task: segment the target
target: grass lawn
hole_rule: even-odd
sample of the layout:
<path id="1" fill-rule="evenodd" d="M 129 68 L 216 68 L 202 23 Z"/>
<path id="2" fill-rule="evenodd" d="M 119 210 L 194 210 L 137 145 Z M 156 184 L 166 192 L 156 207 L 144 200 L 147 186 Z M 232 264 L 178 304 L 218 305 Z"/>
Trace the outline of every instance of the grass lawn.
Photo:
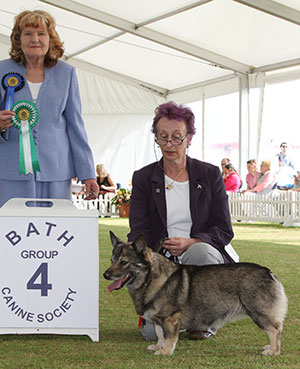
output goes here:
<path id="1" fill-rule="evenodd" d="M 153 352 L 146 350 L 148 343 L 141 337 L 138 327 L 138 317 L 134 309 L 133 304 L 126 289 L 109 293 L 107 289 L 108 282 L 103 279 L 102 273 L 110 264 L 111 248 L 108 231 L 112 230 L 120 239 L 125 239 L 129 229 L 127 218 L 101 218 L 99 223 L 100 267 L 100 309 L 99 313 L 100 339 L 99 343 L 93 343 L 87 336 L 41 335 L 0 335 L 0 369 L 43 368 L 101 368 L 105 369 L 140 368 L 179 368 L 190 369 L 224 368 L 233 369 L 252 368 L 258 369 L 281 368 L 286 369 L 299 368 L 300 340 L 300 317 L 299 312 L 300 290 L 300 230 L 295 228 L 285 228 L 279 225 L 234 223 L 235 238 L 232 244 L 240 256 L 241 261 L 251 261 L 267 266 L 278 276 L 284 285 L 289 299 L 289 311 L 285 323 L 282 341 L 282 352 L 280 357 L 263 357 L 261 353 L 263 346 L 268 343 L 267 336 L 248 319 L 229 324 L 220 329 L 214 339 L 203 341 L 188 341 L 186 334 L 181 335 L 174 354 L 170 357 L 153 356 Z"/>

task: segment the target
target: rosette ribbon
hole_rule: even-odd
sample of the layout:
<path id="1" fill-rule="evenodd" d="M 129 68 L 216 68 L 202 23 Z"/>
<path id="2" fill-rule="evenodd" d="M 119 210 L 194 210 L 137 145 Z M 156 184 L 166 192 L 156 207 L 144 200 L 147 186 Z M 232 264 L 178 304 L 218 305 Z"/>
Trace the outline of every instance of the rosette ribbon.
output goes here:
<path id="1" fill-rule="evenodd" d="M 4 75 L 2 79 L 2 85 L 3 87 L 6 91 L 4 101 L 5 99 L 5 110 L 10 110 L 12 105 L 13 105 L 14 95 L 15 91 L 17 91 L 21 89 L 24 85 L 24 79 L 21 75 L 17 73 L 12 72 Z"/>
<path id="2" fill-rule="evenodd" d="M 33 102 L 25 100 L 17 101 L 10 109 L 16 113 L 10 120 L 14 127 L 19 128 L 19 173 L 22 174 L 22 173 L 26 174 L 35 172 L 40 171 L 40 167 L 31 129 L 37 124 L 39 115 L 38 110 Z"/>

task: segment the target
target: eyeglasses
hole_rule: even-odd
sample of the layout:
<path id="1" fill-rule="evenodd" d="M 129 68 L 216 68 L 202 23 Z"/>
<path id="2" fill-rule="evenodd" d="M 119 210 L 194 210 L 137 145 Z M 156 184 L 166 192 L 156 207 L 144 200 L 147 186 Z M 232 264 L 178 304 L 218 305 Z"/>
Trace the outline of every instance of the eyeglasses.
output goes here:
<path id="1" fill-rule="evenodd" d="M 281 147 L 285 148 L 289 147 L 287 145 L 282 145 Z"/>
<path id="2" fill-rule="evenodd" d="M 178 146 L 182 144 L 186 137 L 187 137 L 188 133 L 183 137 L 184 138 L 178 137 L 172 138 L 171 140 L 163 139 L 165 138 L 156 137 L 155 140 L 156 143 L 161 146 L 166 146 L 168 142 L 170 142 L 172 146 Z"/>

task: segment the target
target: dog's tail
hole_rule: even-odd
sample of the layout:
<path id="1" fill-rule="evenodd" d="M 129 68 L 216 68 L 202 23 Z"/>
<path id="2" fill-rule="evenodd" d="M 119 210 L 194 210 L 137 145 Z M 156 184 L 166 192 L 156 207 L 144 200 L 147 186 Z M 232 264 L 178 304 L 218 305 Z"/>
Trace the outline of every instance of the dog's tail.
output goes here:
<path id="1" fill-rule="evenodd" d="M 284 320 L 288 310 L 288 299 L 286 295 L 284 287 L 280 281 L 277 277 L 277 276 L 270 272 L 271 277 L 274 281 L 274 285 L 276 293 L 276 302 L 274 306 L 273 313 L 274 315 L 278 320 L 279 321 L 283 323 Z"/>

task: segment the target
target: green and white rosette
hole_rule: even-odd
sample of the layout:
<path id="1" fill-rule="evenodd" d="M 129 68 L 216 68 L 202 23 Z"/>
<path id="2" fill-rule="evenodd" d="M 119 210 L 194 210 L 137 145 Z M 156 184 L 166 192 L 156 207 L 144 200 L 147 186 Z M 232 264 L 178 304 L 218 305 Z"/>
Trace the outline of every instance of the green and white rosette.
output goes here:
<path id="1" fill-rule="evenodd" d="M 39 162 L 33 138 L 31 129 L 37 124 L 39 116 L 37 108 L 33 102 L 25 100 L 20 100 L 14 104 L 10 109 L 16 113 L 10 120 L 14 127 L 19 128 L 19 173 L 22 174 L 34 173 L 40 170 Z"/>

